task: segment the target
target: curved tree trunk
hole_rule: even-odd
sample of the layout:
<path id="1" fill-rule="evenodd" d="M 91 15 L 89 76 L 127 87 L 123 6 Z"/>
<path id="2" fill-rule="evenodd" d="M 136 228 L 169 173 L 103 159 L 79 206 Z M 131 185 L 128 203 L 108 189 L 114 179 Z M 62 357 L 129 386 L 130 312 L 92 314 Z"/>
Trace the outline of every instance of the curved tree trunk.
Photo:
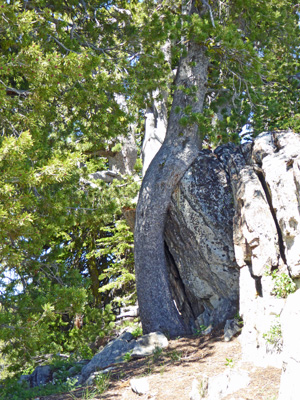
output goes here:
<path id="1" fill-rule="evenodd" d="M 185 116 L 184 108 L 191 105 L 193 113 L 202 113 L 206 87 L 208 61 L 203 47 L 194 43 L 190 43 L 187 56 L 180 61 L 175 83 L 177 88 L 174 94 L 165 141 L 150 165 L 143 180 L 136 212 L 135 241 L 135 260 L 137 291 L 141 318 L 144 333 L 159 330 L 173 336 L 185 334 L 190 332 L 190 327 L 185 325 L 182 318 L 177 309 L 172 298 L 166 261 L 164 243 L 164 235 L 166 216 L 173 191 L 185 172 L 196 158 L 201 145 L 201 137 L 196 124 L 189 124 L 183 127 L 179 122 L 181 118 Z M 187 94 L 186 89 L 192 89 L 196 89 Z M 181 111 L 177 112 L 179 106 Z"/>

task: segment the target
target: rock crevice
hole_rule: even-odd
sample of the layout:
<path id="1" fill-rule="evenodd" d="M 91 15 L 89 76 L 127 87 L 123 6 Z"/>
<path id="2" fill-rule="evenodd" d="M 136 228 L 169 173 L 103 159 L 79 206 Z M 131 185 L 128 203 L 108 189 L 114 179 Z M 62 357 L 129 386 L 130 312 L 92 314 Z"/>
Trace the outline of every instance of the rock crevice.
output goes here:
<path id="1" fill-rule="evenodd" d="M 202 150 L 193 164 L 186 173 L 174 192 L 168 214 L 165 232 L 165 240 L 169 254 L 168 258 L 169 272 L 176 270 L 176 285 L 171 281 L 175 300 L 180 299 L 178 308 L 186 322 L 190 321 L 190 327 L 225 325 L 226 320 L 234 317 L 238 310 L 244 321 L 241 340 L 245 358 L 260 365 L 281 366 L 282 356 L 276 348 L 266 341 L 265 336 L 276 323 L 276 315 L 281 315 L 286 299 L 278 299 L 273 294 L 274 283 L 268 271 L 278 269 L 297 280 L 300 276 L 300 135 L 289 131 L 280 132 L 262 133 L 253 142 L 237 146 L 231 143 L 219 147 L 213 152 Z"/>
<path id="2" fill-rule="evenodd" d="M 236 313 L 238 306 L 238 270 L 234 258 L 232 222 L 234 212 L 232 195 L 228 176 L 221 163 L 214 154 L 205 150 L 200 152 L 196 161 L 186 174 L 172 196 L 172 203 L 168 213 L 165 235 L 165 240 L 182 283 L 183 289 L 179 308 L 184 314 L 184 304 L 188 304 L 192 312 L 185 320 L 189 320 L 192 328 L 211 325 L 215 326 L 224 323 Z M 173 270 L 170 262 L 168 262 L 169 271 Z M 191 315 L 195 317 L 191 323 Z"/>
<path id="3" fill-rule="evenodd" d="M 265 194 L 270 210 L 272 216 L 277 230 L 278 239 L 278 243 L 281 259 L 283 260 L 284 264 L 287 264 L 285 252 L 285 248 L 283 238 L 282 232 L 277 218 L 276 211 L 273 206 L 270 188 L 268 186 L 262 169 L 258 167 L 257 167 L 253 169 L 257 175 Z"/>

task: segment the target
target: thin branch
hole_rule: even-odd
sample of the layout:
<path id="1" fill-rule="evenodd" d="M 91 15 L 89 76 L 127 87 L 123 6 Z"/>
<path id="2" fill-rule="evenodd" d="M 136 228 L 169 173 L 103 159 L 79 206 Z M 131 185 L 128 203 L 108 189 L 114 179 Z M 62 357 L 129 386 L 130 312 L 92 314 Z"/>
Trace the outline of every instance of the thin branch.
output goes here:
<path id="1" fill-rule="evenodd" d="M 72 52 L 77 54 L 81 54 L 80 53 L 73 50 L 69 49 L 62 43 L 56 38 L 54 36 L 50 35 L 47 36 L 50 38 L 51 38 L 59 45 L 65 50 L 68 52 Z"/>
<path id="2" fill-rule="evenodd" d="M 99 209 L 100 208 L 92 208 L 76 207 L 67 207 L 67 209 L 73 210 L 71 209 L 78 210 L 91 211 L 95 211 Z"/>
<path id="3" fill-rule="evenodd" d="M 202 3 L 208 7 L 209 11 L 212 24 L 215 29 L 215 27 L 214 19 L 211 7 L 207 1 L 206 0 L 202 0 Z"/>
<path id="4" fill-rule="evenodd" d="M 21 136 L 20 135 L 20 134 L 11 122 L 6 118 L 3 120 L 8 123 L 7 124 L 11 127 L 13 134 L 17 137 Z"/>
<path id="5" fill-rule="evenodd" d="M 25 97 L 32 93 L 31 92 L 27 90 L 19 90 L 14 88 L 8 87 L 1 79 L 0 82 L 6 89 L 6 93 L 11 96 L 16 95 L 24 97 Z"/>
<path id="6" fill-rule="evenodd" d="M 74 23 L 71 28 L 70 35 L 70 37 L 73 41 L 74 33 L 75 29 L 76 31 L 76 24 Z"/>
<path id="7" fill-rule="evenodd" d="M 88 14 L 87 9 L 87 8 L 86 4 L 84 0 L 80 0 L 80 2 L 84 8 L 86 13 L 87 14 Z"/>
<path id="8" fill-rule="evenodd" d="M 222 88 L 218 89 L 216 89 L 210 88 L 212 89 L 208 89 L 206 90 L 207 94 L 212 93 L 217 93 L 215 94 L 220 93 L 228 92 L 231 90 L 229 89 Z"/>
<path id="9" fill-rule="evenodd" d="M 53 272 L 52 268 L 54 268 L 58 266 L 54 263 L 50 266 L 46 263 L 41 266 L 41 269 L 45 276 L 51 279 L 56 280 L 62 287 L 64 284 L 64 283 L 60 277 Z M 48 272 L 44 269 L 47 268 L 49 272 Z M 58 268 L 56 268 L 56 272 L 58 272 Z"/>

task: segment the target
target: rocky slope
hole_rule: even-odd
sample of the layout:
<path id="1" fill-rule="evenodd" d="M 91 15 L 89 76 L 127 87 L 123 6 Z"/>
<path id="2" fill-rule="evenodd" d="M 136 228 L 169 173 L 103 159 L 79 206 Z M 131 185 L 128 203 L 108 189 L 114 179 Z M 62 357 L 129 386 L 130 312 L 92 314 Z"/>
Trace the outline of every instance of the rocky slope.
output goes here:
<path id="1" fill-rule="evenodd" d="M 217 326 L 232 325 L 230 321 L 238 312 L 243 321 L 243 327 L 240 339 L 241 347 L 234 347 L 238 357 L 231 354 L 231 343 L 212 341 L 210 337 L 202 338 L 180 339 L 180 360 L 186 359 L 185 372 L 193 359 L 192 382 L 191 375 L 179 374 L 173 383 L 171 371 L 166 383 L 162 380 L 163 390 L 158 389 L 157 377 L 153 379 L 155 390 L 144 398 L 167 399 L 184 399 L 193 386 L 206 385 L 202 378 L 209 364 L 211 378 L 219 371 L 218 364 L 212 354 L 222 348 L 226 349 L 221 371 L 225 364 L 239 363 L 239 369 L 248 368 L 249 388 L 252 384 L 259 389 L 254 393 L 244 388 L 239 391 L 240 398 L 269 400 L 277 398 L 280 370 L 276 369 L 276 382 L 273 392 L 268 389 L 267 383 L 260 382 L 259 375 L 268 376 L 275 367 L 282 369 L 281 387 L 279 393 L 279 400 L 298 400 L 298 395 L 295 383 L 300 373 L 300 353 L 297 333 L 300 325 L 300 290 L 295 291 L 299 286 L 300 266 L 300 135 L 293 132 L 276 132 L 260 134 L 253 143 L 237 146 L 229 144 L 218 147 L 214 152 L 203 150 L 186 174 L 173 194 L 165 235 L 165 247 L 173 296 L 178 310 L 193 330 L 198 333 L 202 330 L 208 334 Z M 134 398 L 132 392 L 120 390 L 120 381 L 128 386 L 129 378 L 123 379 L 121 375 L 129 371 L 123 363 L 114 382 L 115 393 L 111 391 L 104 398 Z M 136 344 L 123 337 L 108 346 L 120 356 L 135 349 Z M 81 382 L 86 382 L 93 372 L 105 368 L 102 364 L 95 367 L 93 360 L 82 369 Z M 147 361 L 136 361 L 132 365 L 152 366 L 153 356 Z M 159 372 L 164 374 L 166 359 L 163 357 Z M 254 381 L 250 375 L 256 371 L 260 371 Z M 217 400 L 216 396 L 208 393 L 206 397 Z M 231 377 L 227 375 L 220 380 L 231 381 Z M 94 356 L 101 361 L 104 353 Z M 178 358 L 178 351 L 172 355 Z"/>
<path id="2" fill-rule="evenodd" d="M 238 338 L 228 342 L 224 342 L 222 331 L 215 331 L 211 334 L 199 337 L 189 337 L 170 340 L 167 348 L 148 357 L 131 361 L 118 365 L 111 371 L 108 390 L 101 395 L 96 393 L 96 386 L 90 386 L 88 390 L 84 389 L 78 389 L 71 393 L 43 397 L 39 400 L 54 400 L 85 399 L 88 392 L 91 400 L 99 399 L 114 400 L 155 400 L 195 400 L 200 396 L 199 385 L 196 393 L 193 389 L 195 382 L 201 383 L 206 378 L 218 379 L 218 384 L 213 386 L 219 390 L 223 389 L 223 395 L 214 399 L 221 398 L 228 400 L 275 400 L 278 394 L 281 370 L 273 367 L 264 368 L 255 366 L 254 364 L 242 361 L 241 347 Z M 239 371 L 248 377 L 248 382 L 241 388 L 226 394 L 227 385 L 223 384 L 220 377 L 230 375 L 234 376 Z M 148 385 L 146 393 L 140 395 L 134 392 L 132 386 L 132 380 L 141 378 L 146 381 Z"/>
<path id="3" fill-rule="evenodd" d="M 229 144 L 218 147 L 214 152 L 203 150 L 185 175 L 174 193 L 165 235 L 171 285 L 178 309 L 187 323 L 198 329 L 203 325 L 217 326 L 235 315 L 238 309 L 244 323 L 241 340 L 244 359 L 259 365 L 281 367 L 284 358 L 285 383 L 284 388 L 291 387 L 288 375 L 299 363 L 297 343 L 284 328 L 282 339 L 280 317 L 284 310 L 287 296 L 299 286 L 300 266 L 300 134 L 289 131 L 260 134 L 252 144 L 237 146 Z M 287 367 L 291 360 L 291 353 L 281 352 L 285 349 L 294 348 L 297 359 L 293 368 Z M 298 319 L 299 311 L 294 300 L 288 315 L 295 315 L 296 325 L 300 323 Z M 296 392 L 290 399 L 298 398 Z M 287 398 L 283 392 L 280 398 Z"/>

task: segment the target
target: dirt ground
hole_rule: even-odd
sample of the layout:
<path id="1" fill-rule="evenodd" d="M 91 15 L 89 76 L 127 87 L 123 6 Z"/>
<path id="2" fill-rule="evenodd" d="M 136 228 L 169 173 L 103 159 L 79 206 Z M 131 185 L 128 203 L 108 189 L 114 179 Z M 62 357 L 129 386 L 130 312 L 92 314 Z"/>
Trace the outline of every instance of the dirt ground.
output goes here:
<path id="1" fill-rule="evenodd" d="M 169 341 L 169 348 L 164 350 L 159 354 L 139 360 L 135 360 L 120 364 L 111 372 L 109 389 L 101 395 L 93 395 L 94 388 L 79 389 L 70 393 L 41 397 L 40 400 L 94 400 L 98 399 L 115 400 L 188 400 L 194 378 L 200 380 L 203 375 L 211 377 L 223 372 L 227 368 L 236 368 L 248 371 L 251 381 L 247 387 L 228 396 L 223 400 L 275 400 L 278 394 L 281 370 L 274 368 L 264 368 L 256 367 L 252 364 L 241 362 L 241 350 L 239 342 L 236 338 L 229 342 L 224 342 L 221 332 L 215 332 L 214 334 L 203 337 L 187 337 Z M 130 380 L 135 377 L 147 377 L 149 382 L 150 390 L 147 394 L 139 396 L 130 389 Z"/>

